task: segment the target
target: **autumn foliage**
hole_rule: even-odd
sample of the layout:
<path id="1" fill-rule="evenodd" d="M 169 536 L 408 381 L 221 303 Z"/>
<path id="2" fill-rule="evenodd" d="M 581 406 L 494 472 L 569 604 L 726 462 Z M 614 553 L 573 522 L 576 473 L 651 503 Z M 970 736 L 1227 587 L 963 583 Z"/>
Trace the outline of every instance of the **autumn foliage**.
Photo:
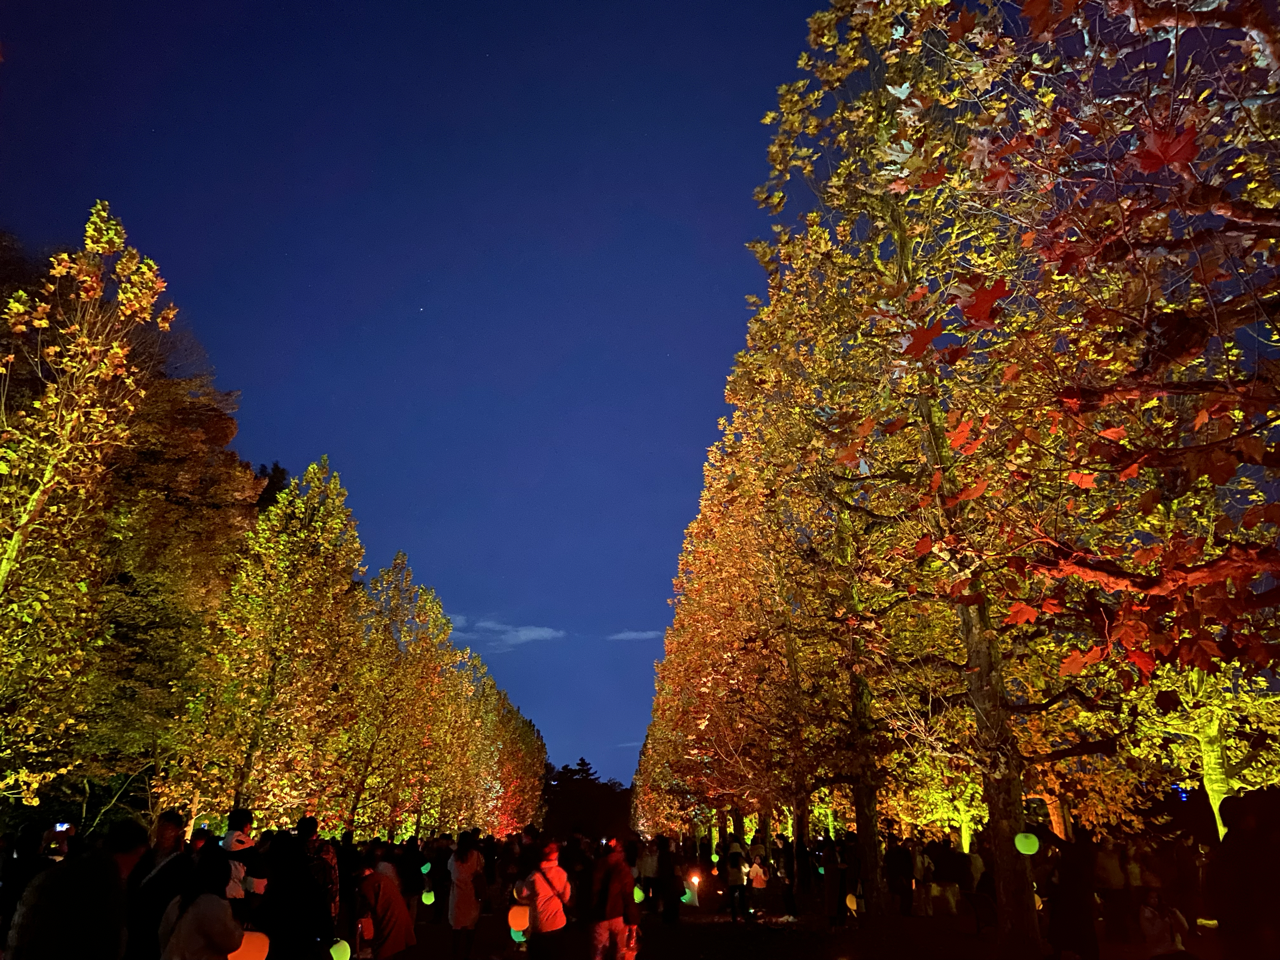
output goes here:
<path id="1" fill-rule="evenodd" d="M 233 399 L 190 363 L 197 345 L 168 329 L 175 315 L 156 265 L 127 246 L 123 227 L 100 202 L 92 212 L 81 251 L 56 255 L 44 272 L 10 243 L 0 248 L 6 324 L 0 336 L 0 794 L 9 800 L 8 819 L 21 819 L 24 803 L 91 830 L 117 816 L 150 816 L 171 805 L 215 827 L 234 804 L 253 807 L 263 825 L 286 825 L 311 812 L 330 830 L 352 829 L 362 835 L 479 827 L 505 834 L 538 817 L 546 754 L 540 735 L 498 689 L 477 655 L 450 643 L 450 624 L 434 592 L 417 584 L 403 554 L 372 580 L 340 479 L 324 460 L 276 490 L 228 447 L 236 434 Z"/>
<path id="2" fill-rule="evenodd" d="M 802 80 L 780 87 L 769 179 L 757 197 L 779 217 L 773 241 L 754 245 L 769 280 L 725 394 L 738 411 L 712 455 L 699 519 L 689 528 L 638 795 L 666 819 L 720 806 L 805 805 L 813 790 L 848 781 L 861 838 L 886 811 L 902 821 L 984 829 L 993 856 L 1003 942 L 1015 956 L 1037 940 L 1030 872 L 1012 843 L 1035 796 L 1061 831 L 1075 818 L 1120 829 L 1171 781 L 1200 782 L 1212 802 L 1265 781 L 1265 735 L 1277 710 L 1262 681 L 1277 662 L 1277 375 L 1274 325 L 1277 285 L 1276 29 L 1259 6 L 1027 1 L 1023 6 L 837 0 L 812 18 Z M 1244 726 L 1234 737 L 1209 720 L 1220 697 L 1233 701 Z M 807 749 L 810 733 L 835 723 L 847 753 Z"/>

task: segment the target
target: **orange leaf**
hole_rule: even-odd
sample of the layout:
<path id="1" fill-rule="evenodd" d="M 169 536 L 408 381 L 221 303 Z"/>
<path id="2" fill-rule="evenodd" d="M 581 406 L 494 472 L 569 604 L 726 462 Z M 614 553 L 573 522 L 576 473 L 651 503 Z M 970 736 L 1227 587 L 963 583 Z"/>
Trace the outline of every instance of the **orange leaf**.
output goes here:
<path id="1" fill-rule="evenodd" d="M 1011 606 L 1009 615 L 1002 621 L 1006 624 L 1017 624 L 1030 623 L 1035 621 L 1039 612 L 1036 608 L 1022 601 L 1017 601 Z"/>
<path id="2" fill-rule="evenodd" d="M 926 535 L 917 541 L 914 550 L 914 555 L 918 558 L 930 552 L 933 542 L 930 536 Z"/>
<path id="3" fill-rule="evenodd" d="M 1143 458 L 1140 459 L 1124 469 L 1119 475 L 1119 480 L 1126 481 L 1136 477 L 1140 469 L 1141 463 Z"/>
<path id="4" fill-rule="evenodd" d="M 1096 474 L 1089 474 L 1077 472 L 1070 472 L 1068 475 L 1068 480 L 1077 486 L 1083 489 L 1096 488 Z"/>
<path id="5" fill-rule="evenodd" d="M 1125 438 L 1127 435 L 1126 429 L 1122 426 L 1117 426 L 1100 431 L 1100 436 L 1104 438 L 1117 441 Z"/>
<path id="6" fill-rule="evenodd" d="M 968 441 L 970 432 L 973 426 L 973 422 L 969 419 L 960 423 L 958 427 L 953 431 L 948 432 L 946 435 L 953 450 L 963 445 Z"/>
<path id="7" fill-rule="evenodd" d="M 1016 364 L 1010 364 L 1004 368 L 1002 376 L 1003 382 L 1011 382 L 1017 380 L 1020 375 L 1020 367 Z"/>
<path id="8" fill-rule="evenodd" d="M 989 484 L 988 480 L 984 478 L 973 485 L 963 490 L 958 494 L 957 499 L 962 501 L 975 499 L 983 494 L 986 490 Z"/>

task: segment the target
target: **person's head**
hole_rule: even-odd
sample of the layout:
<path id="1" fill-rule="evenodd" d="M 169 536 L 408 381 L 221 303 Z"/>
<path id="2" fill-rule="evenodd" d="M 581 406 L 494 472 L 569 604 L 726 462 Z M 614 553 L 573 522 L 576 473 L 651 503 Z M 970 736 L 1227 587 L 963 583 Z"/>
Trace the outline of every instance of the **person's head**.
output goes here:
<path id="1" fill-rule="evenodd" d="M 459 835 L 455 853 L 460 860 L 476 848 L 476 837 L 470 832 L 464 832 Z"/>
<path id="2" fill-rule="evenodd" d="M 1159 888 L 1152 887 L 1147 889 L 1144 897 L 1144 901 L 1147 906 L 1153 909 L 1159 909 L 1161 904 L 1160 899 L 1160 892 Z"/>
<path id="3" fill-rule="evenodd" d="M 206 827 L 199 827 L 192 831 L 190 842 L 192 851 L 199 851 L 208 844 L 213 843 L 215 839 L 210 829 Z"/>
<path id="4" fill-rule="evenodd" d="M 186 818 L 176 810 L 170 809 L 162 812 L 156 819 L 155 828 L 156 848 L 168 852 L 180 847 L 185 836 L 186 826 Z"/>
<path id="5" fill-rule="evenodd" d="M 196 864 L 180 896 L 179 915 L 185 912 L 201 895 L 210 894 L 225 899 L 232 874 L 231 863 L 226 853 L 217 844 L 209 843 L 204 845 L 196 859 Z"/>
<path id="6" fill-rule="evenodd" d="M 763 866 L 764 860 L 763 855 L 757 854 L 754 859 L 755 864 Z"/>
<path id="7" fill-rule="evenodd" d="M 558 862 L 559 846 L 555 841 L 549 841 L 542 844 L 540 854 L 540 859 L 543 864 Z"/>
<path id="8" fill-rule="evenodd" d="M 316 817 L 312 816 L 305 816 L 298 821 L 296 828 L 296 832 L 298 837 L 305 842 L 311 840 L 317 836 L 318 832 L 318 821 Z"/>
<path id="9" fill-rule="evenodd" d="M 241 808 L 229 812 L 227 824 L 228 832 L 239 831 L 247 834 L 251 828 L 254 820 L 254 816 L 251 810 Z"/>
<path id="10" fill-rule="evenodd" d="M 149 848 L 150 838 L 147 829 L 135 820 L 122 820 L 112 825 L 108 833 L 105 846 L 106 852 L 115 860 L 122 878 L 126 879 Z"/>

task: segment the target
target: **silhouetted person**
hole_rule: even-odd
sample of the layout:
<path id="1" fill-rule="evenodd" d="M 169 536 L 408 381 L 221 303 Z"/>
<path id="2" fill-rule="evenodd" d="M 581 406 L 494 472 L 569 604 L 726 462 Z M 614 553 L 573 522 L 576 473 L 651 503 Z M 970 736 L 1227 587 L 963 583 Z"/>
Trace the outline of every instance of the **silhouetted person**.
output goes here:
<path id="1" fill-rule="evenodd" d="M 242 945 L 244 931 L 234 916 L 226 895 L 232 872 L 231 862 L 225 851 L 215 844 L 209 844 L 199 851 L 192 873 L 188 877 L 181 894 L 170 903 L 161 922 L 157 938 L 163 960 L 223 960 Z"/>
<path id="2" fill-rule="evenodd" d="M 134 821 L 123 821 L 112 826 L 102 853 L 90 852 L 70 857 L 39 874 L 27 887 L 18 906 L 9 933 L 6 960 L 114 960 L 122 956 L 126 940 L 127 880 L 149 846 L 147 830 Z"/>

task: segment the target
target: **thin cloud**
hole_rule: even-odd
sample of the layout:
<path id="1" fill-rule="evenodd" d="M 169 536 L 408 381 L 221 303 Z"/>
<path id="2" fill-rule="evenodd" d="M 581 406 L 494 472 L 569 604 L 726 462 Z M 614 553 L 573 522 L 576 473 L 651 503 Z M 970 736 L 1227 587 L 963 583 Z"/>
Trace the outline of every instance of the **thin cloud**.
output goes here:
<path id="1" fill-rule="evenodd" d="M 527 625 L 513 625 L 487 619 L 478 621 L 467 630 L 454 630 L 454 638 L 473 646 L 482 645 L 491 652 L 505 652 L 530 642 L 560 639 L 567 635 L 565 631 L 543 626 Z M 466 618 L 453 617 L 455 625 L 461 620 L 464 627 L 468 624 Z"/>
<path id="2" fill-rule="evenodd" d="M 627 742 L 616 744 L 614 748 L 634 748 L 643 746 L 643 742 L 637 742 Z"/>
<path id="3" fill-rule="evenodd" d="M 625 630 L 609 636 L 605 639 L 612 641 L 649 640 L 659 638 L 663 636 L 663 631 L 655 630 L 645 631 L 629 630 Z"/>

